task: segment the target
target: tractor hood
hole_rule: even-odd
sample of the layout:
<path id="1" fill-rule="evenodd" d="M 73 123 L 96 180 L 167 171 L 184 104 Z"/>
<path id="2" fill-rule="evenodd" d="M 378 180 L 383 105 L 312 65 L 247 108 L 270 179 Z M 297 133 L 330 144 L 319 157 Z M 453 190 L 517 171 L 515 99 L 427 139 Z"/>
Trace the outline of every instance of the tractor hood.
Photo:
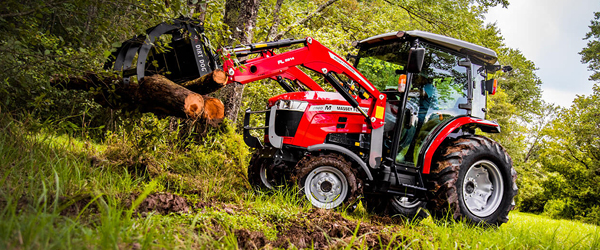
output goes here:
<path id="1" fill-rule="evenodd" d="M 312 91 L 307 91 L 303 92 L 292 92 L 279 95 L 273 97 L 269 99 L 268 103 L 268 107 L 274 106 L 276 102 L 280 100 L 289 100 L 304 101 L 312 105 L 332 104 L 333 105 L 350 105 L 342 96 L 342 95 L 336 92 Z M 360 107 L 369 107 L 371 102 L 370 100 L 362 100 L 359 98 L 355 98 L 359 103 Z"/>

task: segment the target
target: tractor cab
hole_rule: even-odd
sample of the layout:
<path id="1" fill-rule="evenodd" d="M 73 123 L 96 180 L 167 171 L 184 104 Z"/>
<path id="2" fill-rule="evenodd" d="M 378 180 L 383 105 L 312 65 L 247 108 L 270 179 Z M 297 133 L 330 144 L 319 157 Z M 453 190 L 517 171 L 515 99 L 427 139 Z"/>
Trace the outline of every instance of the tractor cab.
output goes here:
<path id="1" fill-rule="evenodd" d="M 379 35 L 358 42 L 354 44 L 359 50 L 354 66 L 382 92 L 387 95 L 384 136 L 383 157 L 398 164 L 408 166 L 418 166 L 421 147 L 434 137 L 438 129 L 455 118 L 464 116 L 485 119 L 486 111 L 486 95 L 495 93 L 495 85 L 486 80 L 488 73 L 499 69 L 496 53 L 490 49 L 452 38 L 422 31 L 402 31 Z"/>

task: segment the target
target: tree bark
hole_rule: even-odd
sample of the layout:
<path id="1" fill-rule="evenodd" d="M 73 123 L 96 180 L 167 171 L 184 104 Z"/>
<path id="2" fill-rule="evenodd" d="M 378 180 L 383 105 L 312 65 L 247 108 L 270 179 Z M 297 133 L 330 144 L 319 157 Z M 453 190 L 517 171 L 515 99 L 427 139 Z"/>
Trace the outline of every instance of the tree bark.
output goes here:
<path id="1" fill-rule="evenodd" d="M 198 19 L 203 22 L 205 18 L 209 0 L 205 1 L 197 1 L 197 3 L 195 4 L 191 2 L 193 1 L 188 1 L 188 5 L 192 7 L 190 11 L 190 16 L 191 16 L 196 13 L 198 14 Z"/>
<path id="2" fill-rule="evenodd" d="M 272 41 L 275 37 L 275 33 L 276 35 L 277 31 L 280 21 L 280 14 L 279 14 L 281 7 L 283 3 L 283 0 L 277 0 L 276 3 L 275 7 L 273 11 L 273 19 L 272 24 L 267 35 L 267 41 Z"/>
<path id="3" fill-rule="evenodd" d="M 252 42 L 259 6 L 259 0 L 227 0 L 225 4 L 225 13 L 223 21 L 231 31 L 232 35 L 229 42 L 232 46 L 236 41 L 243 44 L 248 44 Z M 229 84 L 223 88 L 220 94 L 225 103 L 225 117 L 226 117 L 236 123 L 245 85 L 237 84 Z"/>
<path id="4" fill-rule="evenodd" d="M 143 104 L 143 108 L 154 113 L 163 113 L 167 115 L 197 119 L 201 117 L 204 111 L 204 98 L 200 95 L 172 82 L 162 75 L 145 76 L 137 91 L 136 96 L 140 104 Z"/>
<path id="5" fill-rule="evenodd" d="M 207 94 L 212 93 L 219 89 L 223 87 L 227 84 L 228 78 L 227 74 L 221 69 L 217 69 L 201 77 L 194 80 L 189 81 L 179 84 L 182 86 L 194 92 L 202 94 Z"/>

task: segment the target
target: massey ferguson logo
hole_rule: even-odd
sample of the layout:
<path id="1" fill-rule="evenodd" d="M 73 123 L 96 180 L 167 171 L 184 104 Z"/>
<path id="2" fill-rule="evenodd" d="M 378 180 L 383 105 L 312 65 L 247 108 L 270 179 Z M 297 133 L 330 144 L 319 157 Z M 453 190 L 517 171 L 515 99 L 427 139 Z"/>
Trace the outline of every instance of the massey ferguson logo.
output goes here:
<path id="1" fill-rule="evenodd" d="M 282 64 L 295 60 L 295 58 L 293 57 L 289 57 L 291 58 L 287 58 L 283 60 L 278 60 L 278 65 Z"/>

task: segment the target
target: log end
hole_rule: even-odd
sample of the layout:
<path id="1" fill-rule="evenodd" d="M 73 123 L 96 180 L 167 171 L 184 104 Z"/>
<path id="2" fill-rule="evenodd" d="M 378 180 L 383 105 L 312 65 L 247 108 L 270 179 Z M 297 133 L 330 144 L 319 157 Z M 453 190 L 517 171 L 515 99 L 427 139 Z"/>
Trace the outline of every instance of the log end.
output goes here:
<path id="1" fill-rule="evenodd" d="M 217 69 L 212 72 L 213 74 L 213 78 L 214 82 L 221 86 L 225 86 L 226 85 L 228 81 L 228 77 L 226 72 L 220 69 Z"/>
<path id="2" fill-rule="evenodd" d="M 194 94 L 190 94 L 185 98 L 184 107 L 184 111 L 188 117 L 193 119 L 200 118 L 204 112 L 204 107 L 205 105 L 203 97 L 201 95 L 193 93 Z"/>
<path id="3" fill-rule="evenodd" d="M 222 121 L 224 117 L 224 105 L 219 99 L 211 97 L 205 96 L 204 97 L 204 112 L 202 116 L 204 119 L 209 120 L 220 120 Z"/>

